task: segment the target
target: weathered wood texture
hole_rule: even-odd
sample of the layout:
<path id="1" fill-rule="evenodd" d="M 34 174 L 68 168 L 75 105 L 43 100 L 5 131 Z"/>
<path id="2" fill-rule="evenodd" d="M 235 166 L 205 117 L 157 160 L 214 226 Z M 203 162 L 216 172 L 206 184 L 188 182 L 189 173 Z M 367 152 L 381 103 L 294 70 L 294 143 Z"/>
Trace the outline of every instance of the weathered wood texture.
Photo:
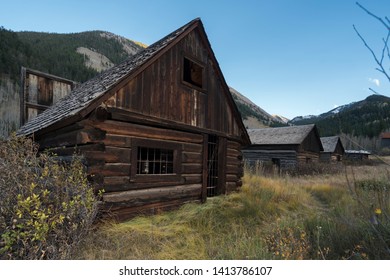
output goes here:
<path id="1" fill-rule="evenodd" d="M 62 98 L 69 94 L 76 84 L 75 82 L 34 70 L 25 68 L 22 68 L 22 82 L 21 105 L 21 125 L 33 118 L 57 102 Z"/>
<path id="2" fill-rule="evenodd" d="M 307 163 L 318 162 L 320 154 L 317 152 L 301 151 L 303 152 L 301 152 L 297 154 L 298 163 Z"/>
<path id="3" fill-rule="evenodd" d="M 60 156 L 67 156 L 80 152 L 84 157 L 88 167 L 88 173 L 97 190 L 104 189 L 105 208 L 115 215 L 120 219 L 124 219 L 142 212 L 153 212 L 179 205 L 187 201 L 201 201 L 202 181 L 203 146 L 202 135 L 190 133 L 120 122 L 112 120 L 101 122 L 87 119 L 45 136 L 38 140 L 42 149 L 50 149 Z M 173 144 L 181 152 L 176 156 L 180 157 L 181 166 L 177 174 L 161 175 L 139 175 L 132 173 L 132 165 L 134 161 L 132 150 L 137 148 L 133 143 L 142 143 L 154 141 L 162 147 Z M 122 208 L 135 208 L 133 211 Z"/>
<path id="4" fill-rule="evenodd" d="M 198 32 L 192 32 L 163 55 L 153 64 L 147 68 L 115 93 L 107 102 L 107 106 L 123 109 L 127 111 L 137 113 L 143 116 L 149 116 L 160 120 L 171 121 L 179 124 L 183 124 L 198 128 L 211 130 L 231 136 L 241 137 L 238 126 L 234 118 L 232 110 L 228 103 L 222 84 L 209 57 L 207 50 L 202 46 L 202 42 Z M 185 55 L 191 57 L 195 57 L 198 62 L 204 66 L 206 80 L 202 89 L 189 85 L 183 81 L 183 59 Z"/>
<path id="5" fill-rule="evenodd" d="M 344 153 L 338 153 L 322 152 L 320 155 L 320 161 L 325 162 L 338 162 L 343 160 L 343 157 Z"/>
<path id="6" fill-rule="evenodd" d="M 243 156 L 241 150 L 241 146 L 238 142 L 227 140 L 226 161 L 226 194 L 231 192 L 236 191 L 243 185 L 241 179 L 244 173 L 243 166 L 243 160 L 242 162 Z"/>
<path id="7" fill-rule="evenodd" d="M 274 159 L 279 160 L 280 168 L 285 169 L 293 167 L 297 165 L 298 161 L 297 156 L 297 152 L 293 150 L 292 151 L 284 150 L 258 150 L 252 149 L 254 150 L 244 150 L 243 152 L 246 163 L 252 168 L 259 163 L 268 164 L 272 164 Z"/>
<path id="8" fill-rule="evenodd" d="M 41 149 L 50 149 L 60 156 L 69 156 L 75 153 L 82 154 L 88 166 L 88 174 L 96 189 L 104 189 L 105 193 L 103 197 L 105 208 L 121 220 L 131 217 L 140 213 L 153 213 L 176 206 L 177 207 L 185 202 L 202 200 L 204 152 L 203 138 L 202 134 L 171 130 L 111 120 L 101 121 L 87 119 L 44 136 L 38 139 Z M 144 141 L 148 143 L 155 141 L 162 147 L 173 144 L 180 152 L 180 168 L 177 174 L 161 175 L 140 175 L 132 173 L 132 166 L 135 162 L 133 150 Z M 241 147 L 240 143 L 230 140 L 220 141 L 220 152 L 224 160 L 220 161 L 220 193 L 229 193 L 238 189 L 242 184 L 241 179 L 243 172 Z"/>

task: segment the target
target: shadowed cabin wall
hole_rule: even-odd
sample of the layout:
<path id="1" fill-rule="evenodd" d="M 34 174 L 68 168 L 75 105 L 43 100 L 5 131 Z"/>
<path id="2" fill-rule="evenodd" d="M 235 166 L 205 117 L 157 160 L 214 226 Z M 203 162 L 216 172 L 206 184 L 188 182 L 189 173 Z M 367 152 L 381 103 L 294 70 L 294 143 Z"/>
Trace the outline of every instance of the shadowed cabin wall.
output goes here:
<path id="1" fill-rule="evenodd" d="M 118 121 L 111 119 L 99 121 L 91 117 L 47 135 L 38 140 L 42 149 L 52 148 L 52 151 L 63 157 L 72 156 L 76 151 L 82 154 L 88 166 L 88 173 L 97 190 L 103 188 L 105 192 L 102 198 L 105 202 L 105 209 L 109 210 L 120 220 L 142 213 L 155 213 L 161 210 L 171 209 L 190 201 L 202 201 L 202 189 L 204 182 L 204 134 L 185 132 Z M 151 142 L 165 147 L 171 145 L 178 151 L 177 159 L 180 163 L 178 173 L 173 175 L 136 175 L 132 166 L 136 159 L 135 149 L 140 145 L 150 145 Z M 240 144 L 229 139 L 226 143 L 226 159 L 221 167 L 220 179 L 224 184 L 222 193 L 229 193 L 241 186 L 241 179 L 243 172 L 241 160 L 242 156 L 240 149 Z"/>

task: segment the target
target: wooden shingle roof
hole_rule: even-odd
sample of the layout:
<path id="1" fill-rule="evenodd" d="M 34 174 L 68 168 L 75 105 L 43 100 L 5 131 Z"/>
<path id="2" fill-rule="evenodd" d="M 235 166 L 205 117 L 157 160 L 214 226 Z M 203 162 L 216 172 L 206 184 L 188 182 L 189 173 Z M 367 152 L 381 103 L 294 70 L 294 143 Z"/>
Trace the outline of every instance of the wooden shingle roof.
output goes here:
<path id="1" fill-rule="evenodd" d="M 191 21 L 145 49 L 119 64 L 103 72 L 75 88 L 71 93 L 54 105 L 21 127 L 17 133 L 19 135 L 30 135 L 41 130 L 55 125 L 59 122 L 71 122 L 75 119 L 80 119 L 92 111 L 96 106 L 102 102 L 102 98 L 105 93 L 113 89 L 122 81 L 138 70 L 169 45 L 187 31 L 191 30 L 200 24 L 202 26 L 200 19 L 198 18 Z"/>
<path id="2" fill-rule="evenodd" d="M 333 136 L 329 137 L 322 137 L 320 138 L 324 149 L 324 152 L 328 152 L 331 153 L 335 152 L 337 145 L 339 141 L 339 137 L 337 136 Z"/>
<path id="3" fill-rule="evenodd" d="M 300 145 L 303 141 L 313 129 L 316 129 L 314 124 L 309 125 L 293 126 L 273 128 L 248 129 L 248 133 L 251 141 L 253 145 Z"/>

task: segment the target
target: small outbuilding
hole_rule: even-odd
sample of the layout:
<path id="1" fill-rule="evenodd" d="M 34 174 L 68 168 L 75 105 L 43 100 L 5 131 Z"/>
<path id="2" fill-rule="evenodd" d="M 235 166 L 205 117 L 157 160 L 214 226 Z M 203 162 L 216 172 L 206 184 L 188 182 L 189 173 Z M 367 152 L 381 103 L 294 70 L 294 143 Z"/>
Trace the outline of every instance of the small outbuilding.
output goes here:
<path id="1" fill-rule="evenodd" d="M 42 149 L 51 149 L 61 156 L 65 157 L 73 154 L 75 150 L 84 157 L 90 177 L 96 189 L 105 189 L 103 197 L 104 207 L 120 220 L 142 213 L 155 213 L 161 210 L 170 209 L 191 201 L 206 201 L 207 197 L 230 193 L 240 188 L 243 169 L 241 147 L 250 145 L 250 140 L 210 44 L 200 19 L 195 19 L 120 64 L 109 69 L 92 79 L 74 88 L 71 93 L 28 122 L 18 131 L 19 135 L 33 136 Z"/>
<path id="2" fill-rule="evenodd" d="M 324 162 L 338 162 L 342 161 L 345 151 L 340 138 L 339 136 L 333 136 L 329 137 L 321 137 L 321 142 L 324 150 L 320 154 L 320 160 Z"/>
<path id="3" fill-rule="evenodd" d="M 70 93 L 74 89 L 77 84 L 76 82 L 53 75 L 36 70 L 24 67 L 21 67 L 21 81 L 20 110 L 21 114 L 20 118 L 21 122 L 20 125 L 23 125 L 33 118 L 40 114 L 51 106 Z"/>
<path id="4" fill-rule="evenodd" d="M 364 150 L 345 150 L 345 159 L 351 161 L 362 161 L 369 160 L 369 156 L 372 154 L 368 151 Z"/>
<path id="5" fill-rule="evenodd" d="M 384 148 L 390 149 L 390 132 L 382 132 L 380 136 L 381 146 L 382 150 Z"/>
<path id="6" fill-rule="evenodd" d="M 317 128 L 313 123 L 312 125 L 293 126 L 273 128 L 255 129 L 249 129 L 248 131 L 252 144 L 243 149 L 244 160 L 251 165 L 255 164 L 257 162 L 272 164 L 282 169 L 291 168 L 295 166 L 299 163 L 305 163 L 318 162 L 320 154 L 323 150 L 322 144 L 319 135 Z"/>

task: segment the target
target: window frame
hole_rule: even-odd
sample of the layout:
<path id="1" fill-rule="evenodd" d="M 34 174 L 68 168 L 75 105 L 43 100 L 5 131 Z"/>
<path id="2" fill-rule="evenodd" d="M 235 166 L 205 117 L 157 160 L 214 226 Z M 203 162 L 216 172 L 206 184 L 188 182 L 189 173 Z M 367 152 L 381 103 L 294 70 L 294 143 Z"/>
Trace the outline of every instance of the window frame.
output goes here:
<path id="1" fill-rule="evenodd" d="M 182 57 L 182 63 L 181 80 L 183 84 L 189 87 L 194 88 L 200 91 L 205 92 L 207 87 L 206 84 L 206 77 L 207 77 L 206 73 L 207 69 L 205 64 L 196 59 L 189 55 L 184 54 Z M 200 86 L 189 81 L 185 80 L 185 73 L 186 69 L 185 64 L 185 60 L 187 60 L 195 64 L 201 68 L 202 68 L 202 85 Z"/>
<path id="2" fill-rule="evenodd" d="M 132 139 L 131 166 L 131 179 L 137 181 L 146 181 L 148 182 L 156 180 L 163 180 L 176 181 L 180 180 L 181 176 L 181 166 L 182 150 L 181 145 L 175 143 L 164 141 L 144 139 Z M 169 150 L 173 150 L 173 173 L 163 174 L 137 174 L 138 158 L 138 148 L 147 148 Z"/>

